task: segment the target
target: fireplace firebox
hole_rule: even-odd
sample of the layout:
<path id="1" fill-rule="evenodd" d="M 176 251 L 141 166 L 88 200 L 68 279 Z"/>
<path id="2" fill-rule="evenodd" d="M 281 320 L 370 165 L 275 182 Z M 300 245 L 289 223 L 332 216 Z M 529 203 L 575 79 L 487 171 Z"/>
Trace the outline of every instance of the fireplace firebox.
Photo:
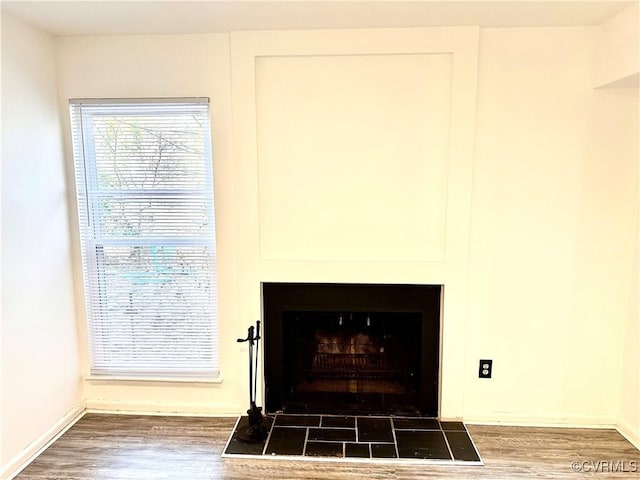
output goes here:
<path id="1" fill-rule="evenodd" d="M 263 288 L 264 332 L 265 404 L 267 412 L 351 414 L 349 413 L 438 416 L 438 397 L 441 285 L 326 284 L 264 283 Z"/>

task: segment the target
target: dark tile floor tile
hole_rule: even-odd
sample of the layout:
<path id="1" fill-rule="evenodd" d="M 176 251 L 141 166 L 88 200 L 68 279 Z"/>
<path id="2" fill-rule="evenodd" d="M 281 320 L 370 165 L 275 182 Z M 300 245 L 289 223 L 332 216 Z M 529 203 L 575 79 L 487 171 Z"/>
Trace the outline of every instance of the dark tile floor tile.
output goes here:
<path id="1" fill-rule="evenodd" d="M 248 418 L 245 416 L 240 419 L 234 431 L 231 439 L 225 451 L 226 454 L 258 455 L 262 455 L 266 439 L 263 441 L 255 443 L 250 443 L 244 442 L 239 439 L 239 434 L 243 432 L 248 426 Z M 265 417 L 264 424 L 263 424 L 267 430 L 270 429 L 273 419 L 269 417 Z"/>
<path id="2" fill-rule="evenodd" d="M 343 457 L 343 443 L 325 442 L 313 442 L 309 441 L 306 446 L 305 455 L 308 456 L 333 457 Z"/>
<path id="3" fill-rule="evenodd" d="M 320 416 L 302 415 L 276 415 L 275 426 L 281 426 L 314 427 L 318 427 L 320 424 Z"/>
<path id="4" fill-rule="evenodd" d="M 394 444 L 377 444 L 373 443 L 371 446 L 371 450 L 372 458 L 397 458 L 396 449 Z"/>
<path id="5" fill-rule="evenodd" d="M 453 421 L 449 422 L 443 422 L 441 421 L 440 423 L 442 427 L 442 430 L 447 431 L 466 431 L 464 424 L 461 422 L 457 422 Z"/>
<path id="6" fill-rule="evenodd" d="M 440 426 L 438 420 L 434 418 L 393 418 L 393 423 L 396 430 L 402 429 L 407 430 L 439 430 Z"/>
<path id="7" fill-rule="evenodd" d="M 322 419 L 321 427 L 340 428 L 355 428 L 355 417 L 328 416 L 323 416 Z"/>
<path id="8" fill-rule="evenodd" d="M 357 420 L 358 438 L 358 442 L 394 442 L 390 418 L 368 417 L 358 417 Z"/>
<path id="9" fill-rule="evenodd" d="M 446 431 L 445 434 L 449 443 L 450 448 L 455 460 L 468 461 L 480 461 L 479 457 L 476 452 L 470 439 L 470 438 L 466 432 L 450 431 Z"/>
<path id="10" fill-rule="evenodd" d="M 406 431 L 398 430 L 396 433 L 397 444 L 400 458 L 425 459 L 441 459 L 452 460 L 442 431 Z"/>
<path id="11" fill-rule="evenodd" d="M 370 458 L 370 451 L 369 444 L 345 443 L 345 456 L 347 457 Z"/>
<path id="12" fill-rule="evenodd" d="M 309 433 L 308 440 L 315 441 L 344 441 L 355 442 L 356 440 L 355 429 L 322 428 L 310 428 Z"/>
<path id="13" fill-rule="evenodd" d="M 306 436 L 306 428 L 284 427 L 273 426 L 267 446 L 265 454 L 270 455 L 302 455 Z"/>

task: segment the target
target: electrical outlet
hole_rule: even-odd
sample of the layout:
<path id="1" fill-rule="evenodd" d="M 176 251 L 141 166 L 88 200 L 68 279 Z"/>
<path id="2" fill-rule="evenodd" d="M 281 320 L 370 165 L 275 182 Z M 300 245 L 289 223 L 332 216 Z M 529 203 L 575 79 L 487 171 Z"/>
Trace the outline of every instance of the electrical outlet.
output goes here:
<path id="1" fill-rule="evenodd" d="M 479 375 L 478 373 L 479 378 L 491 378 L 492 374 L 492 360 L 485 360 L 481 359 L 479 362 Z"/>

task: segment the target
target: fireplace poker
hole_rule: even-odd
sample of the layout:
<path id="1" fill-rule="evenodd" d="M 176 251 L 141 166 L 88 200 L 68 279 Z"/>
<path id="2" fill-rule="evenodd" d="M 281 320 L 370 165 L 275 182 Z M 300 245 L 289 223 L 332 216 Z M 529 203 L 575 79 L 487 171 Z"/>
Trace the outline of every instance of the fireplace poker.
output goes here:
<path id="1" fill-rule="evenodd" d="M 260 320 L 256 321 L 255 336 L 255 353 L 254 357 L 255 363 L 254 374 L 253 391 L 253 395 L 251 401 L 251 405 L 255 405 L 257 394 L 257 386 L 258 364 L 259 350 L 260 330 Z"/>

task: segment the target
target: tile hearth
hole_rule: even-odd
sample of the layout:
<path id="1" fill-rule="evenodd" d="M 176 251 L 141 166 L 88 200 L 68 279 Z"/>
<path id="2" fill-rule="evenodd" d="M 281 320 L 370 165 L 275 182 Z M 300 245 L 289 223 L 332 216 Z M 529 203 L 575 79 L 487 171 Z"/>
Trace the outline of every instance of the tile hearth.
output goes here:
<path id="1" fill-rule="evenodd" d="M 441 422 L 435 418 L 413 417 L 308 415 L 277 414 L 273 417 L 266 417 L 265 424 L 269 432 L 265 441 L 258 443 L 244 443 L 238 437 L 238 432 L 248 425 L 247 416 L 239 418 L 222 455 L 226 457 L 281 458 L 307 460 L 375 461 L 401 463 L 410 462 L 467 465 L 483 465 L 482 461 L 463 422 Z"/>

